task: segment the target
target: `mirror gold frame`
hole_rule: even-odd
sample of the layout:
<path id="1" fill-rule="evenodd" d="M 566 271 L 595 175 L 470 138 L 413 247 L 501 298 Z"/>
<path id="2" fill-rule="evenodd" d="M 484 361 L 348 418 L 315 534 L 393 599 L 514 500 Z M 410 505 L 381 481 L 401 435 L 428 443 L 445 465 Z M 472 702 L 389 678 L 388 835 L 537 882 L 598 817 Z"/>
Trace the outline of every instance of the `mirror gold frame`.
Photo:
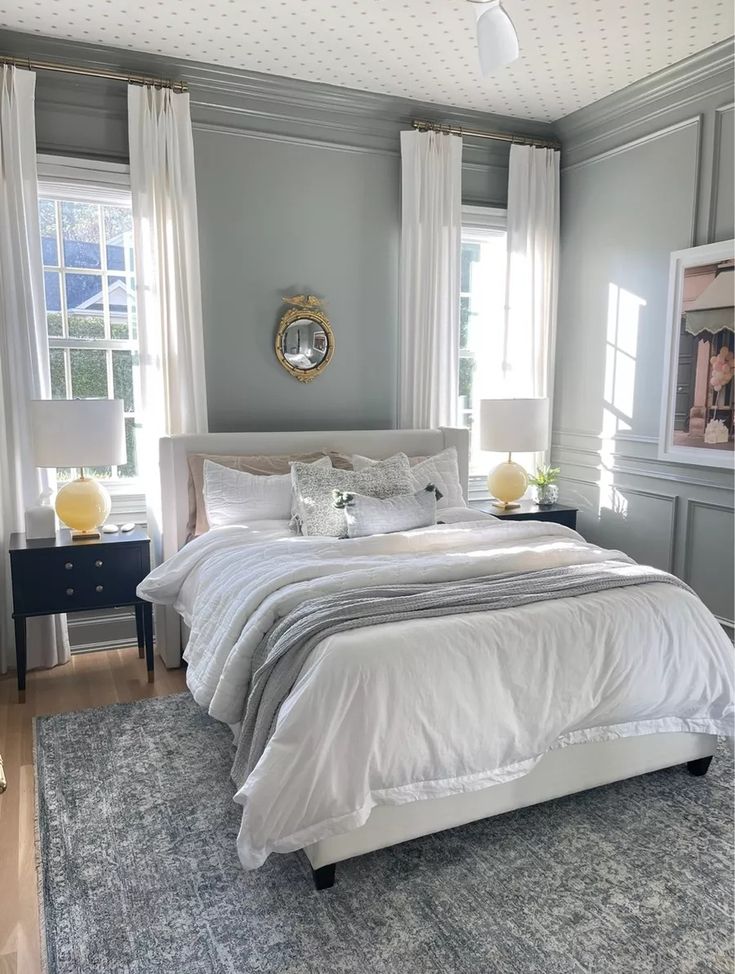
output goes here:
<path id="1" fill-rule="evenodd" d="M 335 348 L 334 334 L 329 320 L 321 309 L 321 303 L 319 299 L 311 295 L 307 296 L 300 295 L 295 297 L 284 298 L 284 302 L 293 306 L 284 313 L 279 322 L 275 339 L 275 350 L 278 361 L 289 374 L 301 382 L 307 382 L 311 381 L 321 374 L 331 362 Z M 308 369 L 300 369 L 290 363 L 283 352 L 283 341 L 286 331 L 292 324 L 301 319 L 307 319 L 319 325 L 325 333 L 327 338 L 327 346 L 326 353 L 322 361 Z"/>

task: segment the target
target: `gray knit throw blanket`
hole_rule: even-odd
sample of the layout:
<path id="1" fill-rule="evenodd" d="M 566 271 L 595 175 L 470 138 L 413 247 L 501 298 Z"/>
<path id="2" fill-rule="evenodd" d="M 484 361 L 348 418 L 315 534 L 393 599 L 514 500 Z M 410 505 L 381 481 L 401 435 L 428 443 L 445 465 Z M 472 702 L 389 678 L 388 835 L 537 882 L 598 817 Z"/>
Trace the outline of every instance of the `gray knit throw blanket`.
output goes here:
<path id="1" fill-rule="evenodd" d="M 598 563 L 568 566 L 528 572 L 508 573 L 449 582 L 404 584 L 368 587 L 307 600 L 276 623 L 258 647 L 253 660 L 253 675 L 232 771 L 232 779 L 240 788 L 257 763 L 273 731 L 280 706 L 289 694 L 315 645 L 332 634 L 361 627 L 413 619 L 498 610 L 546 600 L 575 597 L 606 590 L 649 583 L 666 583 L 691 591 L 683 582 L 671 575 L 653 568 L 615 561 L 604 561 Z"/>

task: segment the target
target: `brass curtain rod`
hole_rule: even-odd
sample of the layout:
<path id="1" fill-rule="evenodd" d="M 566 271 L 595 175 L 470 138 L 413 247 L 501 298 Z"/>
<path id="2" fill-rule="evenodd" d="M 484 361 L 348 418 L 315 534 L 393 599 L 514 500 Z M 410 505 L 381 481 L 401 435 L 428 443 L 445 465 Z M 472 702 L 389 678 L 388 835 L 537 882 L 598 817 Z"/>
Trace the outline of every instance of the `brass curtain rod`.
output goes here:
<path id="1" fill-rule="evenodd" d="M 536 138 L 517 134 L 483 130 L 425 120 L 412 120 L 412 127 L 419 131 L 430 131 L 462 136 L 508 142 L 515 144 L 560 150 L 561 144 L 556 140 Z"/>
<path id="2" fill-rule="evenodd" d="M 150 86 L 162 89 L 170 89 L 178 94 L 188 91 L 186 83 L 182 81 L 169 80 L 131 73 L 124 73 L 101 69 L 90 68 L 40 60 L 0 55 L 0 64 L 7 64 L 29 70 L 37 70 L 57 72 L 89 77 L 101 78 L 145 86 Z"/>

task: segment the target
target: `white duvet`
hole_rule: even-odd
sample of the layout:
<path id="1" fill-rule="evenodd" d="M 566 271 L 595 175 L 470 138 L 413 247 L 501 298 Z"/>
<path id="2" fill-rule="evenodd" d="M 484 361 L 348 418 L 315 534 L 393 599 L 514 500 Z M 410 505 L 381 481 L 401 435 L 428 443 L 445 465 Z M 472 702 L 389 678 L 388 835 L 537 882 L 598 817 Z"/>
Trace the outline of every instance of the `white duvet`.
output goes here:
<path id="1" fill-rule="evenodd" d="M 287 852 L 363 825 L 375 805 L 396 804 L 475 790 L 525 774 L 550 749 L 578 742 L 671 731 L 731 734 L 733 716 L 733 650 L 718 623 L 697 597 L 674 586 L 656 583 L 491 612 L 392 623 L 337 634 L 319 642 L 279 714 L 276 729 L 257 766 L 234 798 L 244 807 L 237 851 L 245 868 L 258 868 L 272 851 Z M 293 538 L 280 523 L 216 529 L 199 538 L 153 572 L 139 587 L 141 597 L 174 605 L 190 627 L 187 682 L 196 701 L 218 719 L 233 725 L 240 721 L 248 689 L 252 652 L 274 621 L 308 597 L 381 582 L 456 579 L 613 559 L 629 562 L 627 556 L 588 544 L 571 529 L 540 522 L 501 522 L 465 509 L 441 513 L 447 524 L 404 533 L 349 540 Z"/>

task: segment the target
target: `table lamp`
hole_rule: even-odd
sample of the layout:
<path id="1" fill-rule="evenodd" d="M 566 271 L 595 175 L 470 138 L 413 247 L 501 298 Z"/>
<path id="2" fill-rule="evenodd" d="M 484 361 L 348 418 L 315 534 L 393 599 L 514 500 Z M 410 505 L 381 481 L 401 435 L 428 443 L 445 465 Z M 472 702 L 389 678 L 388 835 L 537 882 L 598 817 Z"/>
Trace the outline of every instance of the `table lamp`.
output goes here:
<path id="1" fill-rule="evenodd" d="M 72 529 L 72 539 L 85 539 L 99 537 L 98 527 L 103 524 L 109 515 L 111 502 L 109 493 L 98 480 L 84 475 L 84 468 L 89 467 L 123 464 L 127 461 L 122 399 L 75 399 L 71 400 L 32 400 L 31 414 L 34 460 L 37 467 L 79 467 L 79 478 L 64 484 L 57 492 L 55 507 L 59 519 Z"/>
<path id="2" fill-rule="evenodd" d="M 517 502 L 528 488 L 528 475 L 522 466 L 512 461 L 512 452 L 525 453 L 546 450 L 548 446 L 549 422 L 549 400 L 545 398 L 529 399 L 510 399 L 480 400 L 480 446 L 483 451 L 508 453 L 508 459 L 492 470 L 488 477 L 488 490 L 496 500 L 494 506 L 505 509 L 521 506 Z"/>

